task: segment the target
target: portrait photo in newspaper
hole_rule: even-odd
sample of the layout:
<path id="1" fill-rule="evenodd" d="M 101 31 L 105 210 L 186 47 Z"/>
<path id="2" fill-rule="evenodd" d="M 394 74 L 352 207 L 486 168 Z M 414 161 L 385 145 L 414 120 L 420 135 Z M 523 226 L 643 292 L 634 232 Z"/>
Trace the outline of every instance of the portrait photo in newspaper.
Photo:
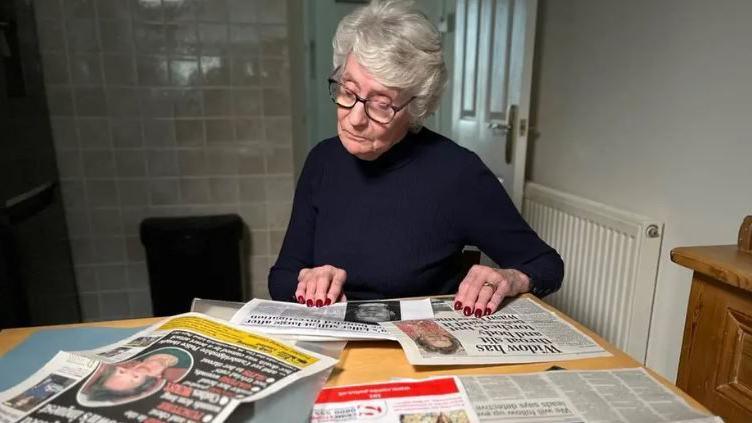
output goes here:
<path id="1" fill-rule="evenodd" d="M 181 348 L 173 347 L 167 347 L 158 349 L 117 364 L 101 363 L 79 390 L 77 399 L 80 404 L 92 407 L 110 406 L 135 401 L 155 393 L 163 388 L 167 382 L 179 382 L 189 371 L 193 366 L 193 357 L 189 352 Z"/>
<path id="2" fill-rule="evenodd" d="M 344 321 L 372 324 L 376 324 L 380 322 L 395 321 L 402 320 L 401 315 L 401 310 L 400 301 L 392 300 L 386 301 L 347 302 Z"/>
<path id="3" fill-rule="evenodd" d="M 413 320 L 409 321 L 393 322 L 394 325 L 410 338 L 421 351 L 423 356 L 427 357 L 445 355 L 449 354 L 459 356 L 465 355 L 465 351 L 458 339 L 445 329 L 433 320 Z"/>

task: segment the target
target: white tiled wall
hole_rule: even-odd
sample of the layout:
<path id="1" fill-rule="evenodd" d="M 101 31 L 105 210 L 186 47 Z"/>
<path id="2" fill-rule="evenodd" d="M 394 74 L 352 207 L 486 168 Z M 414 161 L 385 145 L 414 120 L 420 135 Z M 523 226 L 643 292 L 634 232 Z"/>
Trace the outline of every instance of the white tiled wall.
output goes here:
<path id="1" fill-rule="evenodd" d="M 289 218 L 293 190 L 289 76 L 285 0 L 34 0 L 46 86 L 79 290 L 85 320 L 146 316 L 151 312 L 144 252 L 138 237 L 138 225 L 144 217 L 238 213 L 249 227 L 252 250 L 248 258 L 253 296 L 268 297 L 265 278 L 277 253 Z"/>

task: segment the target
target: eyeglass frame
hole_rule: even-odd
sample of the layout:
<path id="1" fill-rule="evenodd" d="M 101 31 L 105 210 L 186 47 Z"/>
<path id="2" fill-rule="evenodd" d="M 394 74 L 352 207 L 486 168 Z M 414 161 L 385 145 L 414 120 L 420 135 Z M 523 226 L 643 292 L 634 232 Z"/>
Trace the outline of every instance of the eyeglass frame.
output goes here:
<path id="1" fill-rule="evenodd" d="M 364 112 L 368 118 L 378 123 L 386 125 L 392 122 L 396 116 L 398 112 L 402 110 L 412 102 L 417 96 L 413 96 L 403 104 L 400 106 L 395 106 L 392 104 L 388 105 L 394 112 L 390 119 L 386 123 L 373 118 L 368 112 L 367 102 L 372 99 L 361 97 L 351 90 L 343 85 L 341 82 L 331 77 L 328 78 L 330 99 L 339 107 L 351 110 L 356 106 L 358 102 L 362 102 L 364 105 Z M 331 88 L 332 84 L 335 84 L 350 93 L 355 97 L 355 102 L 350 107 L 339 104 L 335 99 Z M 338 67 L 333 73 L 333 75 L 337 73 L 340 68 Z"/>

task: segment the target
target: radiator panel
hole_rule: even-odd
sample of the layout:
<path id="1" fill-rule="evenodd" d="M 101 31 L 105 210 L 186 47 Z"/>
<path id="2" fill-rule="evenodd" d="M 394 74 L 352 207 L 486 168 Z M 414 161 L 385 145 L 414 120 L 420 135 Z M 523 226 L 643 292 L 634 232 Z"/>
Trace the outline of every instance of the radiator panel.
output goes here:
<path id="1" fill-rule="evenodd" d="M 561 290 L 543 299 L 593 330 L 641 363 L 645 361 L 660 250 L 663 225 L 652 219 L 528 182 L 523 203 L 523 217 L 542 238 L 559 252 L 565 262 L 565 275 Z M 658 229 L 656 236 L 647 235 L 652 224 Z"/>

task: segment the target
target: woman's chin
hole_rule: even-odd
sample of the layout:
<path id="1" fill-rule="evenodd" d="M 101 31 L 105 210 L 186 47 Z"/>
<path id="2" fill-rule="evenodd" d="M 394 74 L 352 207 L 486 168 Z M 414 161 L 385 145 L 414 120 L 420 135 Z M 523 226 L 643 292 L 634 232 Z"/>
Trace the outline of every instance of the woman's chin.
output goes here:
<path id="1" fill-rule="evenodd" d="M 362 160 L 370 161 L 377 159 L 381 152 L 374 151 L 371 143 L 360 142 L 349 140 L 342 140 L 343 145 L 348 152 L 352 155 Z"/>

